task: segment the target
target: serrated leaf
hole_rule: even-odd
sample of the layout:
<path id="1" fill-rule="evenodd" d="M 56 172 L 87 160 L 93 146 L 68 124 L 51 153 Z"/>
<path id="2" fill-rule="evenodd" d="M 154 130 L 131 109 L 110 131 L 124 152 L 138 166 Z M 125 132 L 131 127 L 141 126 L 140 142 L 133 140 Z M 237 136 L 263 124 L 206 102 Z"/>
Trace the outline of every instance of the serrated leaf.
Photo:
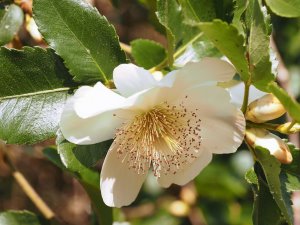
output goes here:
<path id="1" fill-rule="evenodd" d="M 20 28 L 23 23 L 24 18 L 24 14 L 21 8 L 14 4 L 12 4 L 4 9 L 0 9 L 0 45 L 3 45 L 11 41 L 15 35 L 16 35 Z"/>
<path id="2" fill-rule="evenodd" d="M 57 53 L 63 58 L 66 65 L 76 81 L 80 81 L 85 83 L 89 83 L 101 80 L 106 81 L 112 78 L 113 69 L 121 63 L 126 63 L 125 53 L 120 49 L 119 41 L 114 28 L 108 22 L 106 18 L 100 15 L 96 8 L 81 0 L 35 0 L 33 3 L 33 9 L 34 17 L 40 31 L 50 46 L 54 48 Z"/>
<path id="3" fill-rule="evenodd" d="M 235 67 L 243 80 L 246 81 L 249 79 L 249 72 L 248 63 L 246 57 L 246 49 L 244 45 L 244 41 L 245 41 L 243 36 L 239 34 L 238 30 L 233 26 L 226 23 L 220 20 L 215 20 L 212 22 L 207 22 L 198 24 L 200 28 L 204 33 L 224 55 L 228 57 L 228 58 L 232 63 Z"/>
<path id="4" fill-rule="evenodd" d="M 259 177 L 259 181 L 258 185 L 252 184 L 252 189 L 254 193 L 254 200 L 252 217 L 253 223 L 255 225 L 283 225 L 281 214 L 281 212 L 276 203 L 270 191 L 268 186 L 261 177 Z"/>
<path id="5" fill-rule="evenodd" d="M 28 211 L 8 211 L 4 212 L 1 212 L 0 215 L 0 224 L 3 225 L 39 225 L 41 224 L 38 219 L 36 215 Z"/>
<path id="6" fill-rule="evenodd" d="M 157 65 L 163 61 L 167 56 L 167 55 L 166 51 L 162 45 L 156 42 L 150 40 L 142 39 L 138 39 L 136 40 L 135 40 L 130 43 L 132 48 L 132 55 L 136 63 L 140 66 L 144 67 L 145 69 L 149 69 Z"/>
<path id="7" fill-rule="evenodd" d="M 9 143 L 21 144 L 36 143 L 54 137 L 58 127 L 58 121 L 68 95 L 68 90 L 75 84 L 71 82 L 72 78 L 63 64 L 60 58 L 51 49 L 33 48 L 26 47 L 22 51 L 3 48 L 0 49 L 0 76 L 1 80 L 0 85 L 0 138 Z"/>
<path id="8" fill-rule="evenodd" d="M 272 195 L 280 210 L 284 218 L 289 225 L 293 225 L 293 211 L 291 205 L 292 203 L 290 199 L 290 193 L 287 192 L 281 184 L 279 176 L 281 171 L 280 165 L 282 165 L 280 163 L 274 156 L 270 155 L 269 151 L 266 149 L 262 147 L 258 146 L 254 150 L 255 155 L 257 159 L 263 170 L 267 183 L 268 186 Z"/>
<path id="9" fill-rule="evenodd" d="M 248 47 L 249 57 L 251 72 L 251 82 L 259 89 L 266 92 L 268 91 L 267 86 L 270 82 L 274 81 L 275 77 L 272 73 L 272 65 L 270 61 L 270 49 L 269 45 L 270 41 L 269 30 L 269 15 L 263 14 L 261 6 L 259 0 L 249 0 L 249 6 L 247 10 L 250 11 L 247 15 L 250 16 L 249 23 L 250 23 L 248 28 L 250 33 L 248 40 Z"/>
<path id="10" fill-rule="evenodd" d="M 289 114 L 295 121 L 299 123 L 300 121 L 300 104 L 297 102 L 290 96 L 288 94 L 285 90 L 278 86 L 278 84 L 274 82 L 271 82 L 268 86 L 268 90 L 272 93 L 279 99 L 281 103 Z"/>
<path id="11" fill-rule="evenodd" d="M 292 163 L 288 164 L 281 165 L 282 171 L 280 175 L 280 176 L 282 183 L 285 183 L 285 186 L 286 190 L 290 192 L 295 191 L 300 191 L 300 163 L 299 165 L 300 159 L 300 150 L 295 147 L 292 143 L 287 143 L 289 147 L 289 149 L 293 157 L 293 159 Z"/>
<path id="12" fill-rule="evenodd" d="M 285 17 L 300 17 L 300 1 L 298 0 L 266 0 L 265 2 L 272 11 L 274 13 L 280 16 Z"/>

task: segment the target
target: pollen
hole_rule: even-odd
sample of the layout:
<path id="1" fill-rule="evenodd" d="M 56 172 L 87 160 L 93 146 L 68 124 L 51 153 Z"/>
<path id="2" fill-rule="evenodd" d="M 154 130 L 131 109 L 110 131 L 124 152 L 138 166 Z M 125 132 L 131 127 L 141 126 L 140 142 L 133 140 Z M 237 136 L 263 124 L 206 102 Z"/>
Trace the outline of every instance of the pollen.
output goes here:
<path id="1" fill-rule="evenodd" d="M 175 174 L 189 163 L 193 162 L 199 154 L 201 142 L 201 120 L 198 115 L 198 109 L 189 109 L 185 106 L 184 101 L 177 105 L 170 105 L 167 101 L 160 104 L 145 112 L 137 114 L 134 118 L 127 122 L 125 122 L 121 128 L 117 129 L 115 140 L 110 149 L 116 151 L 122 163 L 126 163 L 130 169 L 134 170 L 139 174 L 145 174 L 151 167 L 156 177 L 160 177 L 161 173 L 168 174 L 172 173 Z"/>

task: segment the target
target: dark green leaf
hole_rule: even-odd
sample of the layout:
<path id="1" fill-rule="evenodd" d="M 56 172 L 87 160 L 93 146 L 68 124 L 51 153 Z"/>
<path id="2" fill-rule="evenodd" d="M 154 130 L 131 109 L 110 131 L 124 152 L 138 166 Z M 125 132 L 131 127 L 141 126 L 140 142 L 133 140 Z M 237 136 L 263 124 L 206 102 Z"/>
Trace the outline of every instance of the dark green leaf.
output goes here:
<path id="1" fill-rule="evenodd" d="M 300 189 L 300 163 L 299 165 L 300 159 L 300 151 L 291 143 L 287 143 L 289 147 L 291 153 L 293 157 L 293 159 L 292 163 L 288 164 L 282 165 L 282 172 L 280 175 L 281 181 L 284 182 L 287 190 L 288 191 L 292 192 L 293 191 L 299 191 Z"/>
<path id="2" fill-rule="evenodd" d="M 204 33 L 225 56 L 227 56 L 236 68 L 238 72 L 241 76 L 244 81 L 247 81 L 249 78 L 249 72 L 248 63 L 246 57 L 246 50 L 244 44 L 244 39 L 242 35 L 239 35 L 238 30 L 233 26 L 219 20 L 215 20 L 212 22 L 206 22 L 199 25 L 201 29 Z"/>
<path id="3" fill-rule="evenodd" d="M 254 85 L 259 89 L 263 91 L 268 91 L 267 88 L 268 83 L 269 83 L 275 79 L 275 77 L 272 73 L 272 65 L 270 61 L 270 50 L 269 46 L 270 42 L 269 31 L 269 16 L 263 14 L 259 0 L 250 0 L 248 10 L 251 11 L 247 14 L 251 17 L 250 18 L 249 30 L 250 34 L 248 40 L 248 47 L 249 57 L 251 72 L 251 80 Z"/>
<path id="4" fill-rule="evenodd" d="M 8 212 L 4 212 L 0 213 L 0 224 L 3 225 L 40 225 L 40 223 L 36 215 L 30 212 L 26 211 L 6 211 Z"/>
<path id="5" fill-rule="evenodd" d="M 71 81 L 71 77 L 64 66 L 60 58 L 50 49 L 32 48 L 26 47 L 22 51 L 0 48 L 0 76 L 1 80 L 0 85 L 0 138 L 10 143 L 16 143 L 21 144 L 30 143 L 34 143 L 54 137 L 58 127 L 58 122 L 68 94 L 68 90 L 74 85 Z"/>
<path id="6" fill-rule="evenodd" d="M 254 149 L 255 156 L 256 156 L 258 161 L 261 166 L 267 182 L 267 184 L 273 197 L 279 208 L 284 218 L 288 224 L 292 225 L 293 223 L 293 213 L 291 205 L 292 203 L 290 199 L 290 195 L 281 184 L 279 176 L 281 171 L 280 165 L 282 165 L 280 163 L 274 156 L 270 155 L 269 151 L 266 149 L 262 147 L 259 146 Z"/>
<path id="7" fill-rule="evenodd" d="M 268 87 L 269 91 L 273 93 L 280 101 L 282 103 L 286 110 L 289 114 L 295 121 L 300 122 L 300 104 L 294 100 L 291 96 L 288 95 L 286 91 L 279 87 L 277 83 L 273 82 L 271 82 Z"/>
<path id="8" fill-rule="evenodd" d="M 138 39 L 131 42 L 132 50 L 132 55 L 136 63 L 140 66 L 144 67 L 145 69 L 149 69 L 157 65 L 163 61 L 167 56 L 166 51 L 162 45 L 156 42 L 150 40 L 142 39 Z"/>
<path id="9" fill-rule="evenodd" d="M 11 4 L 11 5 L 4 9 L 0 9 L 0 45 L 3 45 L 11 41 L 15 35 L 16 35 L 20 28 L 23 23 L 24 15 L 22 9 L 18 6 L 14 4 Z"/>
<path id="10" fill-rule="evenodd" d="M 252 216 L 253 222 L 254 225 L 281 225 L 282 221 L 281 212 L 276 203 L 266 183 L 263 179 L 259 177 L 259 183 L 257 187 L 254 183 L 252 188 L 254 193 L 254 199 L 253 212 Z"/>
<path id="11" fill-rule="evenodd" d="M 266 3 L 274 13 L 280 16 L 285 17 L 300 17 L 300 1 L 298 0 L 265 0 Z"/>
<path id="12" fill-rule="evenodd" d="M 40 31 L 50 46 L 54 48 L 59 55 L 64 59 L 66 65 L 69 69 L 75 80 L 87 83 L 101 80 L 106 81 L 112 77 L 113 69 L 120 64 L 126 62 L 125 53 L 120 49 L 119 41 L 114 28 L 108 22 L 105 17 L 101 16 L 97 10 L 83 0 L 35 0 L 33 3 L 34 17 Z"/>

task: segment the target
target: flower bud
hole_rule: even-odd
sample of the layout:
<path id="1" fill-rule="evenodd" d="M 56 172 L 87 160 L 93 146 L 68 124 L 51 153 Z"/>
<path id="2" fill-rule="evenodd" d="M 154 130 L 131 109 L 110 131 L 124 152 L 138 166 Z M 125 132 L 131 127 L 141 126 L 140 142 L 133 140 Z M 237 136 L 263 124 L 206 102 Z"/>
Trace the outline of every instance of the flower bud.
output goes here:
<path id="1" fill-rule="evenodd" d="M 256 123 L 261 123 L 266 121 L 275 119 L 281 116 L 286 112 L 283 106 L 280 102 L 275 96 L 271 94 L 268 94 L 264 96 L 258 99 L 257 99 L 249 104 L 248 109 L 245 116 L 247 120 L 249 120 Z"/>
<path id="2" fill-rule="evenodd" d="M 271 155 L 272 155 L 277 158 L 280 162 L 284 164 L 288 164 L 292 162 L 292 156 L 287 145 L 282 139 L 275 135 L 264 129 L 256 128 L 251 128 L 246 130 L 246 141 L 253 147 L 260 146 L 265 148 L 269 150 Z"/>

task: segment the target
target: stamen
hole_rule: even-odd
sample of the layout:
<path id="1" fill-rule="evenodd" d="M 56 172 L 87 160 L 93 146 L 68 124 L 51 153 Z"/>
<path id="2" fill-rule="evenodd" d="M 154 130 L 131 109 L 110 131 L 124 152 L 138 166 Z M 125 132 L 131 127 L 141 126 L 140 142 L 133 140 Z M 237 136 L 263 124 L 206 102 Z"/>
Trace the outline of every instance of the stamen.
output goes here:
<path id="1" fill-rule="evenodd" d="M 166 174 L 171 173 L 175 174 L 185 165 L 195 160 L 200 150 L 201 140 L 201 130 L 200 126 L 201 120 L 198 115 L 198 109 L 191 110 L 186 107 L 184 101 L 178 105 L 170 105 L 166 102 L 156 106 L 150 110 L 137 115 L 131 120 L 118 129 L 116 135 L 115 140 L 111 148 L 116 151 L 122 163 L 126 163 L 130 169 L 134 170 L 139 174 L 145 174 L 152 165 L 153 171 L 155 176 L 159 177 L 162 173 Z"/>

